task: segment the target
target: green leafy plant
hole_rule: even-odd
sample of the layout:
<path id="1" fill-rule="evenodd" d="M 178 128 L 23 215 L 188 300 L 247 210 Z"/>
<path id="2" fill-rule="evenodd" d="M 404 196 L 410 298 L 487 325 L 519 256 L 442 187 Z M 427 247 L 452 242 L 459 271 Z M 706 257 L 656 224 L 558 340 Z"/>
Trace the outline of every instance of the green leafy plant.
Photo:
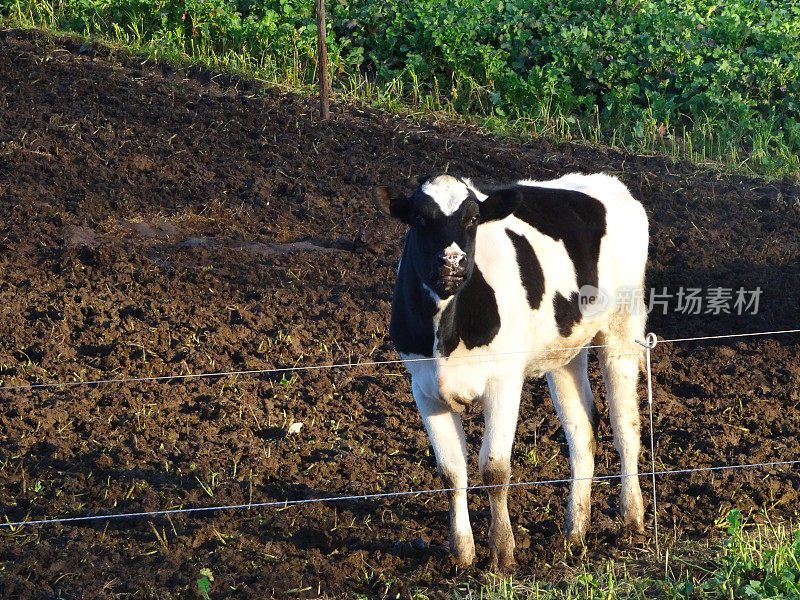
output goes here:
<path id="1" fill-rule="evenodd" d="M 794 533 L 787 543 L 777 545 L 769 549 L 763 549 L 745 534 L 740 510 L 732 510 L 727 517 L 728 526 L 726 530 L 729 537 L 725 540 L 719 566 L 703 584 L 700 589 L 704 592 L 722 597 L 733 597 L 757 600 L 772 598 L 800 598 L 800 531 Z"/>
<path id="2" fill-rule="evenodd" d="M 211 582 L 215 581 L 212 573 L 209 568 L 204 568 L 200 570 L 201 577 L 197 580 L 198 594 L 205 600 L 210 600 Z"/>

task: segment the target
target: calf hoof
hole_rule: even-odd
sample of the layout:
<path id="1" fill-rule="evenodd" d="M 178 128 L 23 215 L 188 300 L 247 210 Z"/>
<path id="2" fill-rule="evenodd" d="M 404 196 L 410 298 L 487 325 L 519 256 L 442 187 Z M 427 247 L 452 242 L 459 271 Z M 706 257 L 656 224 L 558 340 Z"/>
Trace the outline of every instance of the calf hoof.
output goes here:
<path id="1" fill-rule="evenodd" d="M 564 537 L 568 544 L 574 546 L 583 546 L 588 523 L 572 521 L 568 519 L 565 525 Z"/>
<path id="2" fill-rule="evenodd" d="M 571 532 L 564 535 L 565 540 L 569 546 L 583 546 L 585 536 L 584 532 Z"/>
<path id="3" fill-rule="evenodd" d="M 623 525 L 624 529 L 630 532 L 641 534 L 645 533 L 645 529 L 642 515 L 626 515 L 623 521 Z"/>
<path id="4" fill-rule="evenodd" d="M 514 552 L 513 547 L 510 549 L 505 549 L 501 550 L 496 548 L 492 548 L 489 564 L 489 571 L 496 573 L 503 573 L 513 570 L 517 564 L 514 557 Z"/>
<path id="5" fill-rule="evenodd" d="M 644 533 L 644 509 L 641 494 L 637 489 L 632 492 L 624 493 L 621 497 L 621 514 L 624 528 L 629 531 L 639 533 Z"/>
<path id="6" fill-rule="evenodd" d="M 474 540 L 471 536 L 452 536 L 449 545 L 452 560 L 454 564 L 462 568 L 470 566 L 476 559 Z"/>
<path id="7" fill-rule="evenodd" d="M 514 556 L 515 543 L 513 533 L 509 523 L 504 526 L 490 527 L 489 537 L 490 555 L 489 569 L 494 572 L 509 570 L 513 568 L 516 564 Z"/>

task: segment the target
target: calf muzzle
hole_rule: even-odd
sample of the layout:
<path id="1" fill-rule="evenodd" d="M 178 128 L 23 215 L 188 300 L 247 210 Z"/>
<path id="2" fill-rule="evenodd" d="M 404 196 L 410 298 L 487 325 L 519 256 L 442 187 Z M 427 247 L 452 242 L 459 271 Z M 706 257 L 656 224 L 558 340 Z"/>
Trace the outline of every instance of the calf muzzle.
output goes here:
<path id="1" fill-rule="evenodd" d="M 466 276 L 467 264 L 467 257 L 465 253 L 460 253 L 448 252 L 437 256 L 439 267 L 439 276 L 444 279 L 449 278 L 458 279 L 462 279 Z"/>

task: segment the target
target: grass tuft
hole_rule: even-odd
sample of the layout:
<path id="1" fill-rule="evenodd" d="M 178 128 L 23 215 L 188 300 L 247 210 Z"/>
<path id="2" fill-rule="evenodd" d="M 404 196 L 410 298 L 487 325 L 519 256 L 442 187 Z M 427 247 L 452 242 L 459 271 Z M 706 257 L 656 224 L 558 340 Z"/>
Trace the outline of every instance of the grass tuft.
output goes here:
<path id="1" fill-rule="evenodd" d="M 559 583 L 493 577 L 483 584 L 470 586 L 452 595 L 457 600 L 537 600 L 636 599 L 662 598 L 668 600 L 727 600 L 733 598 L 749 600 L 788 599 L 800 598 L 800 531 L 791 532 L 782 524 L 773 524 L 766 516 L 761 523 L 748 524 L 737 509 L 727 515 L 726 538 L 714 548 L 704 551 L 695 544 L 676 549 L 662 560 L 652 557 L 652 564 L 644 567 L 645 574 L 631 573 L 625 560 L 610 560 L 600 565 L 593 565 L 583 562 L 570 577 Z M 639 570 L 642 561 L 639 555 L 636 562 Z"/>

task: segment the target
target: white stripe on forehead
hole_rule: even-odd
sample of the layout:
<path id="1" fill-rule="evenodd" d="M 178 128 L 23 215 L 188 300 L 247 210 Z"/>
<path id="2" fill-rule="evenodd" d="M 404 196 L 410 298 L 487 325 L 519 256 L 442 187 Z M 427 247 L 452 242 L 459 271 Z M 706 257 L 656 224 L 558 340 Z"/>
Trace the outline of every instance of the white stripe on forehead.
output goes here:
<path id="1" fill-rule="evenodd" d="M 433 199 L 445 215 L 449 216 L 455 213 L 468 196 L 468 189 L 464 183 L 453 177 L 448 175 L 441 175 L 433 179 L 426 181 L 421 187 L 421 191 Z"/>

